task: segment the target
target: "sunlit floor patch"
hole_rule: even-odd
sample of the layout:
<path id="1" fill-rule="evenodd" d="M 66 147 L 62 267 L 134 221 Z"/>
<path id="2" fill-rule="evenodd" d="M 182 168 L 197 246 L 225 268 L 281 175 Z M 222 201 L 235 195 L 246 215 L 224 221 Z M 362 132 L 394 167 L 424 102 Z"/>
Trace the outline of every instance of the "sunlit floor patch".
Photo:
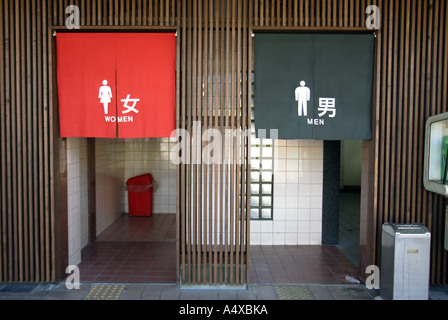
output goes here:
<path id="1" fill-rule="evenodd" d="M 308 287 L 304 286 L 276 286 L 275 288 L 277 295 L 280 300 L 314 300 L 314 298 L 311 292 Z"/>
<path id="2" fill-rule="evenodd" d="M 85 300 L 117 300 L 120 298 L 126 287 L 125 285 L 93 285 L 86 297 L 85 296 Z"/>

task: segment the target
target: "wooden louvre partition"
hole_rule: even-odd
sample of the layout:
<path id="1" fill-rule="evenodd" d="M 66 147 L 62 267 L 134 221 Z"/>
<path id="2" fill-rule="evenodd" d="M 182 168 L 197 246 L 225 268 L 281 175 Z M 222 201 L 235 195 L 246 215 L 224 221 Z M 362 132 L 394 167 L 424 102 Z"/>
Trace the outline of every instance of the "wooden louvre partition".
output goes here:
<path id="1" fill-rule="evenodd" d="M 250 78 L 248 48 L 248 1 L 184 1 L 182 7 L 182 24 L 181 28 L 182 42 L 181 55 L 182 93 L 180 119 L 180 126 L 191 134 L 191 152 L 180 170 L 180 220 L 181 224 L 180 247 L 180 285 L 244 285 L 247 281 L 249 270 L 249 224 L 250 220 L 248 195 L 250 182 L 248 175 L 250 171 L 248 159 L 250 132 Z M 222 142 L 214 144 L 213 155 L 206 153 L 206 145 L 211 142 Z M 215 130 L 213 138 L 205 134 L 211 130 Z M 207 161 L 213 156 L 213 161 Z"/>
<path id="2" fill-rule="evenodd" d="M 445 202 L 443 198 L 424 190 L 422 181 L 425 120 L 430 116 L 447 111 L 448 65 L 448 4 L 443 0 L 182 0 L 0 0 L 0 124 L 1 154 L 0 281 L 57 281 L 64 276 L 67 258 L 66 145 L 58 136 L 58 120 L 52 47 L 54 27 L 63 28 L 68 17 L 66 6 L 75 5 L 80 8 L 80 29 L 109 29 L 130 31 L 169 27 L 178 31 L 178 127 L 192 133 L 195 127 L 201 136 L 209 130 L 241 129 L 242 145 L 225 154 L 228 160 L 238 156 L 245 160 L 238 164 L 181 164 L 178 175 L 179 255 L 179 279 L 185 285 L 208 284 L 247 284 L 250 276 L 248 193 L 250 167 L 248 162 L 250 139 L 243 131 L 250 129 L 251 83 L 253 57 L 252 32 L 261 29 L 279 32 L 328 32 L 365 31 L 366 9 L 371 4 L 379 7 L 381 18 L 380 29 L 375 31 L 377 37 L 373 118 L 374 139 L 364 142 L 363 175 L 361 241 L 361 271 L 369 264 L 380 264 L 381 227 L 384 222 L 421 222 L 428 226 L 432 234 L 431 259 L 431 284 L 446 284 L 448 267 L 447 254 L 443 247 Z M 201 148 L 191 143 L 190 161 L 212 140 L 205 140 Z"/>

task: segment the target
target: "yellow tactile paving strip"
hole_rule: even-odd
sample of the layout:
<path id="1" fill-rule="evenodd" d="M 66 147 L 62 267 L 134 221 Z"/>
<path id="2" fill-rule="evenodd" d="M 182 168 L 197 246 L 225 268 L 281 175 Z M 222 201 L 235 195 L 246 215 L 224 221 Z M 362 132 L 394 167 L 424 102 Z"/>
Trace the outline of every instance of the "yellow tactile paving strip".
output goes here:
<path id="1" fill-rule="evenodd" d="M 126 287 L 125 285 L 94 285 L 90 290 L 87 295 L 86 294 L 85 300 L 117 300 L 120 298 Z"/>
<path id="2" fill-rule="evenodd" d="M 314 300 L 314 297 L 308 287 L 304 286 L 276 286 L 275 289 L 279 300 Z"/>

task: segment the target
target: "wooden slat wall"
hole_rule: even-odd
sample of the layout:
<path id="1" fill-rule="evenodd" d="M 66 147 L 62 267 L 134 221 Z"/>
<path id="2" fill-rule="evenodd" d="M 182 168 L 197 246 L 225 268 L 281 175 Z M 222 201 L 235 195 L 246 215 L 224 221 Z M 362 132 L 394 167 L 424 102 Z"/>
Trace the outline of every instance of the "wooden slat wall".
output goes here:
<path id="1" fill-rule="evenodd" d="M 447 111 L 448 66 L 448 51 L 447 30 L 448 9 L 446 1 L 381 1 L 383 27 L 378 35 L 377 98 L 377 162 L 376 166 L 377 178 L 375 217 L 377 230 L 376 241 L 377 249 L 380 246 L 380 228 L 384 222 L 395 222 L 404 223 L 421 222 L 428 226 L 432 234 L 431 267 L 431 282 L 439 284 L 447 282 L 447 255 L 443 248 L 444 232 L 444 199 L 432 193 L 426 192 L 423 187 L 423 165 L 425 122 L 429 116 Z M 379 261 L 380 251 L 376 250 L 375 255 Z"/>
<path id="2" fill-rule="evenodd" d="M 444 239 L 444 199 L 432 193 L 426 192 L 423 186 L 423 166 L 425 122 L 428 117 L 443 112 L 447 112 L 448 72 L 448 4 L 442 0 L 394 0 L 360 1 L 350 0 L 318 1 L 306 0 L 282 1 L 254 1 L 255 13 L 253 23 L 253 27 L 270 27 L 274 30 L 300 30 L 338 27 L 342 31 L 352 28 L 364 28 L 366 19 L 365 8 L 369 5 L 377 5 L 381 11 L 381 29 L 377 31 L 376 78 L 374 113 L 374 141 L 369 147 L 373 148 L 368 164 L 373 166 L 373 189 L 373 197 L 363 196 L 369 203 L 363 205 L 363 216 L 372 226 L 363 229 L 373 231 L 367 235 L 371 242 L 369 246 L 370 252 L 364 267 L 370 264 L 380 264 L 381 232 L 382 224 L 386 222 L 407 223 L 420 222 L 428 226 L 432 234 L 431 269 L 431 284 L 446 284 L 448 267 L 447 254 L 443 247 Z"/>
<path id="3" fill-rule="evenodd" d="M 53 190 L 51 186 L 52 171 L 52 154 L 50 116 L 48 81 L 51 68 L 48 63 L 48 44 L 47 29 L 49 18 L 47 14 L 47 4 L 40 1 L 2 1 L 0 6 L 1 70 L 1 152 L 2 181 L 1 204 L 1 247 L 0 280 L 5 281 L 49 281 L 54 279 L 54 242 L 51 238 L 52 194 Z"/>
<path id="4" fill-rule="evenodd" d="M 445 0 L 209 0 L 76 0 L 0 0 L 0 12 L 1 196 L 1 232 L 0 281 L 53 281 L 61 277 L 60 262 L 64 255 L 60 239 L 65 205 L 58 198 L 64 175 L 63 144 L 55 134 L 57 130 L 53 86 L 52 39 L 49 26 L 64 26 L 66 17 L 65 8 L 70 4 L 78 5 L 81 11 L 81 25 L 93 27 L 178 27 L 179 74 L 178 79 L 178 127 L 192 130 L 194 121 L 201 121 L 200 133 L 210 128 L 249 128 L 248 108 L 251 94 L 248 79 L 253 67 L 253 48 L 250 33 L 258 28 L 271 28 L 277 31 L 332 29 L 341 31 L 364 29 L 366 7 L 371 4 L 380 6 L 382 23 L 377 35 L 377 54 L 375 74 L 374 138 L 368 145 L 373 178 L 369 185 L 372 195 L 363 206 L 363 214 L 370 227 L 367 264 L 379 263 L 381 225 L 385 222 L 421 222 L 427 224 L 432 233 L 431 283 L 447 284 L 447 255 L 443 248 L 444 224 L 444 199 L 425 191 L 422 184 L 424 124 L 428 116 L 446 111 L 448 86 L 448 6 Z M 249 220 L 237 219 L 239 210 L 244 218 L 247 212 L 248 165 L 202 165 L 181 165 L 179 172 L 179 209 L 181 220 L 181 279 L 186 284 L 242 284 L 248 276 L 248 251 Z M 246 156 L 249 150 L 243 147 L 233 152 Z M 209 238 L 186 238 L 198 232 Z M 226 268 L 235 264 L 247 268 Z"/>
<path id="5" fill-rule="evenodd" d="M 66 225 L 66 194 L 64 184 L 66 178 L 64 150 L 65 143 L 56 135 L 58 122 L 55 111 L 54 68 L 51 52 L 53 50 L 51 26 L 65 26 L 65 21 L 68 16 L 65 12 L 67 6 L 73 4 L 81 9 L 81 26 L 155 26 L 159 27 L 176 26 L 177 20 L 175 9 L 177 1 L 172 0 L 150 1 L 126 1 L 122 0 L 100 1 L 80 0 L 76 1 L 58 0 L 0 0 L 0 55 L 1 159 L 0 276 L 0 281 L 31 282 L 51 282 L 59 280 L 64 276 L 67 252 Z"/>
<path id="6" fill-rule="evenodd" d="M 223 163 L 206 164 L 202 152 L 203 148 L 207 143 L 192 143 L 190 163 L 181 167 L 181 231 L 181 284 L 186 285 L 241 285 L 245 283 L 249 273 L 248 251 L 248 229 L 249 225 L 248 202 L 245 196 L 249 187 L 247 176 L 249 171 L 247 161 L 240 164 L 237 159 L 246 159 L 248 138 L 243 132 L 248 132 L 250 124 L 248 105 L 248 12 L 248 1 L 230 1 L 184 0 L 182 4 L 182 18 L 181 35 L 182 43 L 181 66 L 182 74 L 181 127 L 192 133 L 196 134 L 195 123 L 201 122 L 197 135 L 201 135 L 209 129 L 215 129 L 224 135 L 225 129 L 238 130 L 242 143 L 231 149 L 222 147 Z"/>

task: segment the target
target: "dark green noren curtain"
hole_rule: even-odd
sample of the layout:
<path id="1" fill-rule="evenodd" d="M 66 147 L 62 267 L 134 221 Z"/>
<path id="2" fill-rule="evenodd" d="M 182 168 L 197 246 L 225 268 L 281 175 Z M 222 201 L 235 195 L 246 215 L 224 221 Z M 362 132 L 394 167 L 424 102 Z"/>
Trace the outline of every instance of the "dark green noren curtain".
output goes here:
<path id="1" fill-rule="evenodd" d="M 355 140 L 371 140 L 372 98 L 374 50 L 374 34 L 280 34 L 260 33 L 255 35 L 254 98 L 255 130 L 265 129 L 269 139 L 271 130 L 278 130 L 278 139 Z"/>

